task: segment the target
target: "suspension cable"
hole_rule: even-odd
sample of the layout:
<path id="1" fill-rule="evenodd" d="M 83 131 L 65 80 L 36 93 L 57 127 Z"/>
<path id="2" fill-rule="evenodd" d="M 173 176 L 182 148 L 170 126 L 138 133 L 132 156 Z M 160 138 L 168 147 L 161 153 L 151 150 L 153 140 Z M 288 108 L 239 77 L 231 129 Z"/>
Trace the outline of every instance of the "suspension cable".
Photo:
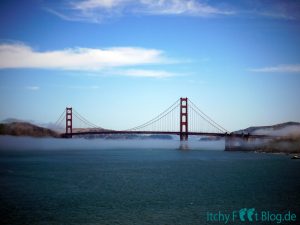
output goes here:
<path id="1" fill-rule="evenodd" d="M 54 124 L 57 125 L 59 125 L 60 124 L 62 119 L 64 118 L 65 114 L 65 109 Z"/>
<path id="2" fill-rule="evenodd" d="M 151 125 L 164 117 L 172 111 L 177 107 L 179 106 L 176 104 L 179 104 L 179 99 L 175 102 L 168 108 L 164 111 L 154 118 L 143 124 L 126 130 L 124 131 L 131 131 L 146 127 L 147 126 Z"/>
<path id="3" fill-rule="evenodd" d="M 210 117 L 197 107 L 193 102 L 189 100 L 190 103 L 192 107 L 190 108 L 193 108 L 198 115 L 200 116 L 210 124 L 217 129 L 222 132 L 228 132 L 228 130 L 223 127 L 210 118 Z"/>
<path id="4" fill-rule="evenodd" d="M 73 109 L 73 113 L 75 117 L 76 117 L 84 123 L 89 126 L 93 128 L 99 129 L 103 129 L 103 128 L 95 124 L 90 122 L 86 119 L 84 118 L 86 117 L 81 116 L 77 111 Z"/>

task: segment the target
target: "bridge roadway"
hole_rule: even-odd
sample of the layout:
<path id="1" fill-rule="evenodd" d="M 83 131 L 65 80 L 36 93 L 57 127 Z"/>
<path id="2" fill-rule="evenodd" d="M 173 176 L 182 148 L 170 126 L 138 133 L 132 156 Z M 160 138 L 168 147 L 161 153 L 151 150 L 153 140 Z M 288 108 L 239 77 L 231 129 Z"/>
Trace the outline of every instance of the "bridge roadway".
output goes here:
<path id="1" fill-rule="evenodd" d="M 192 135 L 197 136 L 195 135 L 202 136 L 206 136 L 225 137 L 230 137 L 249 138 L 275 138 L 274 136 L 264 135 L 241 134 L 225 133 L 219 133 L 199 132 L 190 132 L 186 133 L 167 131 L 120 131 L 112 130 L 108 130 L 106 131 L 90 131 L 78 132 L 74 132 L 66 134 L 63 135 L 68 136 L 85 135 L 98 134 L 144 134 L 155 135 L 155 134 L 159 135 L 163 134 L 164 135 L 178 135 L 183 134 Z"/>

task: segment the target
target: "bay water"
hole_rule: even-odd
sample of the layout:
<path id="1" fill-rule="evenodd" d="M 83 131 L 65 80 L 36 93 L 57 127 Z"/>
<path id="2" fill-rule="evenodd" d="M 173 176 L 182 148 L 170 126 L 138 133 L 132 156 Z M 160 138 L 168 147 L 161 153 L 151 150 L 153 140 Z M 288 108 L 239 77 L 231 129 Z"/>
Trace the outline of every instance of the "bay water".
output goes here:
<path id="1" fill-rule="evenodd" d="M 181 143 L 177 140 L 119 140 L 49 139 L 19 138 L 2 136 L 0 142 L 0 224 L 85 224 L 89 225 L 126 224 L 248 224 L 242 222 L 239 217 L 226 221 L 220 214 L 231 214 L 244 208 L 248 209 L 254 208 L 256 212 L 269 212 L 274 215 L 291 213 L 297 215 L 294 221 L 278 221 L 275 215 L 273 220 L 264 221 L 260 218 L 252 224 L 300 224 L 300 160 L 292 160 L 291 156 L 279 154 L 268 154 L 249 152 L 229 152 L 223 151 L 224 141 L 210 142 L 201 142 L 197 140 Z"/>

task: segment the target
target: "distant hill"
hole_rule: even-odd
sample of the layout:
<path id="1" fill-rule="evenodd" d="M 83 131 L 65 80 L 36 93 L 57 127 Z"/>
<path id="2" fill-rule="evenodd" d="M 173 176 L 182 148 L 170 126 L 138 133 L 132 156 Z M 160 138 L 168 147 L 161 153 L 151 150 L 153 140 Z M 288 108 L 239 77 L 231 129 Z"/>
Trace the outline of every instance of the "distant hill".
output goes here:
<path id="1" fill-rule="evenodd" d="M 4 135 L 23 136 L 42 137 L 60 137 L 60 135 L 56 132 L 52 130 L 38 126 L 32 124 L 27 122 L 7 122 L 5 123 L 0 123 L 0 135 Z"/>
<path id="2" fill-rule="evenodd" d="M 27 122 L 32 123 L 30 121 L 20 120 L 22 119 L 11 118 L 7 118 L 7 119 L 0 121 L 0 123 L 5 123 L 5 124 L 9 123 L 20 122 Z"/>
<path id="3" fill-rule="evenodd" d="M 246 142 L 241 141 L 235 150 L 245 150 L 249 151 L 250 150 L 254 151 L 267 152 L 272 152 L 295 153 L 300 153 L 300 123 L 294 122 L 287 122 L 270 126 L 259 126 L 251 127 L 233 132 L 233 133 L 240 134 L 245 133 L 243 134 L 261 135 L 265 135 L 274 136 L 274 138 L 267 140 L 269 141 L 264 140 L 251 142 L 245 141 Z"/>
<path id="4" fill-rule="evenodd" d="M 62 137 L 62 134 L 59 133 L 48 128 L 31 124 L 31 123 L 16 119 L 7 119 L 0 122 L 0 135 L 24 136 L 39 137 Z M 168 139 L 172 139 L 171 135 L 146 135 L 124 134 L 87 134 L 82 135 L 74 135 L 73 138 L 81 138 L 92 139 L 96 138 L 113 139 Z M 99 128 L 73 128 L 73 132 L 81 132 L 106 131 L 110 130 Z"/>
<path id="5" fill-rule="evenodd" d="M 247 133 L 255 135 L 264 135 L 281 136 L 300 135 L 300 123 L 296 122 L 285 122 L 287 123 L 283 123 L 269 126 L 255 126 L 233 132 L 233 133 L 238 134 L 243 134 L 241 133 L 247 134 Z"/>
<path id="6" fill-rule="evenodd" d="M 75 135 L 72 137 L 77 138 L 93 139 L 98 138 L 116 140 L 122 139 L 123 140 L 127 140 L 127 139 L 131 140 L 135 139 L 138 140 L 157 139 L 169 140 L 173 139 L 171 135 L 161 135 L 157 134 L 151 135 L 131 134 L 85 134 L 81 135 Z M 112 130 L 97 128 L 90 128 L 92 129 L 86 128 L 84 128 L 80 129 L 76 128 L 72 130 L 74 133 L 79 132 L 97 132 L 106 131 L 110 131 Z"/>

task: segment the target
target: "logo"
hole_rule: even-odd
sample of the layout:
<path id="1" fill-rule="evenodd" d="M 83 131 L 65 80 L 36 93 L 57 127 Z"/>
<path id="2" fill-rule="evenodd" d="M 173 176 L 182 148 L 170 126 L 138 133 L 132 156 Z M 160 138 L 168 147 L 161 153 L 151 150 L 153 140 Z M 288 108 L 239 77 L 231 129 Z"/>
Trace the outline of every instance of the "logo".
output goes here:
<path id="1" fill-rule="evenodd" d="M 256 208 L 242 208 L 239 210 L 235 210 L 231 212 L 225 212 L 219 211 L 214 213 L 210 212 L 207 212 L 206 216 L 208 221 L 214 222 L 218 222 L 226 224 L 230 222 L 237 222 L 238 224 L 241 222 L 246 224 L 251 223 L 256 224 L 254 223 L 258 221 L 265 222 L 269 222 L 273 223 L 280 224 L 284 222 L 292 222 L 296 221 L 296 214 L 289 211 L 286 213 L 275 213 L 271 211 L 265 210 L 267 211 L 261 211 L 259 212 L 254 209 Z"/>
<path id="2" fill-rule="evenodd" d="M 245 208 L 244 208 L 240 210 L 239 211 L 239 217 L 242 222 L 245 222 L 246 221 L 245 217 L 247 214 L 247 217 L 248 221 L 252 222 L 253 221 L 253 217 L 255 210 L 254 208 L 249 209 Z"/>

